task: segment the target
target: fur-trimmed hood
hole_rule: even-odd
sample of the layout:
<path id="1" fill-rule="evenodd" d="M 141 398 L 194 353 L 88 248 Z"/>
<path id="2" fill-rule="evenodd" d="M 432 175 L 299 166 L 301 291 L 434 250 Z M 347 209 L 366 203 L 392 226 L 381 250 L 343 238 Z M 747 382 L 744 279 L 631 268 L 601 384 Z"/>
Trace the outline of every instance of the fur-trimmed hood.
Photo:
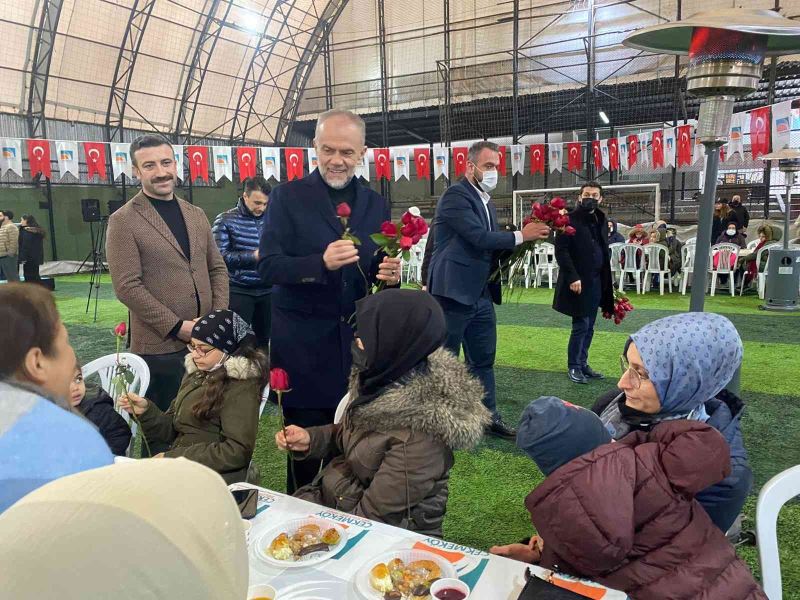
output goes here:
<path id="1" fill-rule="evenodd" d="M 258 378 L 260 374 L 258 366 L 252 361 L 242 356 L 231 356 L 223 363 L 223 367 L 226 371 L 229 378 L 242 380 Z M 199 371 L 192 358 L 191 354 L 187 354 L 185 358 L 185 368 L 188 375 Z"/>
<path id="2" fill-rule="evenodd" d="M 481 401 L 485 393 L 480 381 L 468 372 L 467 367 L 446 349 L 440 348 L 428 356 L 428 369 L 413 375 L 383 391 L 377 398 L 368 404 L 354 408 L 349 416 L 352 426 L 361 430 L 386 432 L 397 429 L 406 429 L 423 432 L 438 438 L 451 449 L 474 447 L 480 440 L 491 419 L 490 414 Z M 357 395 L 357 377 L 355 371 L 350 383 L 350 397 L 354 399 Z"/>

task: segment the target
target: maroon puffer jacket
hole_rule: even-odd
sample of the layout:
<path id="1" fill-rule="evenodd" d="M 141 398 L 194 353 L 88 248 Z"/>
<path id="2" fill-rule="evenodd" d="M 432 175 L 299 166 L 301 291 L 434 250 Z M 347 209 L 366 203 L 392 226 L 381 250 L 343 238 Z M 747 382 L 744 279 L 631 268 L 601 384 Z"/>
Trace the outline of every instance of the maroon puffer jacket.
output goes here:
<path id="1" fill-rule="evenodd" d="M 697 492 L 722 479 L 730 473 L 729 451 L 723 437 L 711 427 L 695 421 L 677 420 L 661 423 L 649 432 L 634 432 L 615 443 L 607 444 L 562 466 L 526 497 L 526 504 L 538 533 L 544 541 L 543 566 L 591 579 L 626 592 L 634 599 L 649 600 L 705 599 L 710 600 L 766 599 L 746 565 L 736 557 L 734 549 L 694 497 Z"/>

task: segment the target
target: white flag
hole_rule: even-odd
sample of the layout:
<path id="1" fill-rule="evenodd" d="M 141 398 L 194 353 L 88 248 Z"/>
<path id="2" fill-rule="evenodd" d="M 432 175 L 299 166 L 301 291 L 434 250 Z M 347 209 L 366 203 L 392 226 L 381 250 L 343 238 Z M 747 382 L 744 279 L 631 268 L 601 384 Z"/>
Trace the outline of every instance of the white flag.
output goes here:
<path id="1" fill-rule="evenodd" d="M 280 182 L 280 152 L 279 148 L 271 147 L 261 147 L 261 158 L 262 174 L 265 179 L 274 178 L 276 182 Z"/>
<path id="2" fill-rule="evenodd" d="M 434 158 L 434 178 L 435 180 L 442 176 L 449 180 L 449 147 L 445 146 L 434 146 L 433 150 Z"/>
<path id="3" fill-rule="evenodd" d="M 232 167 L 232 163 L 231 150 L 230 146 L 214 146 L 212 147 L 215 182 L 219 182 L 223 177 L 227 177 L 229 181 L 233 182 Z"/>
<path id="4" fill-rule="evenodd" d="M 619 170 L 621 171 L 625 170 L 626 171 L 630 169 L 629 160 L 629 156 L 628 145 L 626 136 L 619 136 L 618 139 L 619 165 Z"/>
<path id="5" fill-rule="evenodd" d="M 665 164 L 670 167 L 676 167 L 676 146 L 675 131 L 674 127 L 670 127 L 663 130 L 663 140 L 664 148 Z"/>
<path id="6" fill-rule="evenodd" d="M 129 153 L 130 143 L 111 143 L 112 161 L 112 167 L 114 179 L 115 180 L 121 175 L 125 175 L 129 180 L 133 178 L 131 172 L 131 165 Z"/>
<path id="7" fill-rule="evenodd" d="M 0 140 L 0 175 L 5 175 L 8 171 L 12 171 L 20 177 L 22 177 L 22 149 L 21 144 L 22 140 L 18 139 L 4 138 Z"/>
<path id="8" fill-rule="evenodd" d="M 556 171 L 562 172 L 563 150 L 562 143 L 549 143 L 548 156 L 549 172 L 552 173 Z"/>
<path id="9" fill-rule="evenodd" d="M 704 161 L 705 155 L 705 146 L 700 141 L 699 137 L 695 135 L 695 143 L 693 151 L 693 157 L 692 164 L 702 160 Z"/>
<path id="10" fill-rule="evenodd" d="M 59 167 L 60 177 L 63 179 L 67 173 L 71 173 L 74 177 L 79 178 L 78 147 L 77 142 L 63 141 L 57 141 L 56 146 L 57 158 Z"/>
<path id="11" fill-rule="evenodd" d="M 791 125 L 792 117 L 791 100 L 772 105 L 772 151 L 776 151 L 781 150 L 790 146 Z"/>
<path id="12" fill-rule="evenodd" d="M 370 158 L 371 150 L 365 151 L 361 163 L 355 166 L 354 176 L 363 178 L 363 179 L 368 182 L 370 181 Z"/>
<path id="13" fill-rule="evenodd" d="M 649 150 L 650 132 L 644 132 L 639 134 L 639 145 L 638 162 L 644 167 L 648 167 L 650 163 L 649 158 Z"/>
<path id="14" fill-rule="evenodd" d="M 404 177 L 408 180 L 410 180 L 409 171 L 409 164 L 408 157 L 409 151 L 407 147 L 395 147 L 390 149 L 393 156 L 393 160 L 394 180 L 397 181 Z"/>
<path id="15" fill-rule="evenodd" d="M 731 121 L 731 129 L 729 137 L 728 152 L 727 157 L 731 158 L 738 152 L 741 158 L 744 157 L 744 126 L 745 118 L 747 113 L 742 112 L 740 113 L 733 113 Z"/>
<path id="16" fill-rule="evenodd" d="M 176 167 L 177 177 L 179 179 L 182 181 L 184 180 L 184 145 L 173 145 L 174 157 Z"/>
<path id="17" fill-rule="evenodd" d="M 308 172 L 310 174 L 317 169 L 318 165 L 318 157 L 315 148 L 311 147 L 307 148 Z"/>
<path id="18" fill-rule="evenodd" d="M 511 145 L 511 156 L 512 176 L 516 174 L 524 174 L 525 145 Z"/>
<path id="19" fill-rule="evenodd" d="M 600 145 L 602 164 L 605 169 L 608 170 L 610 163 L 608 145 L 608 139 L 600 139 Z"/>

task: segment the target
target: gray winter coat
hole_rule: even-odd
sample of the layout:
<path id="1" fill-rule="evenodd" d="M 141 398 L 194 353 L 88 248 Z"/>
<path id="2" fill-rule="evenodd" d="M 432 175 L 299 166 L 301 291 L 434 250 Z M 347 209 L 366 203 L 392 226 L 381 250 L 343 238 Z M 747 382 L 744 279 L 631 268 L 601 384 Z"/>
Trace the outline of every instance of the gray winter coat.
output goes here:
<path id="1" fill-rule="evenodd" d="M 311 484 L 298 490 L 295 496 L 333 508 L 428 535 L 441 536 L 448 495 L 449 472 L 454 462 L 453 449 L 474 447 L 480 440 L 491 416 L 481 401 L 484 391 L 478 380 L 469 374 L 464 364 L 446 350 L 440 348 L 428 357 L 428 372 L 421 372 L 386 390 L 373 401 L 346 412 L 342 424 L 308 428 L 312 443 L 307 453 L 295 454 L 297 459 L 334 457 Z M 354 377 L 349 388 L 351 398 L 357 394 Z"/>

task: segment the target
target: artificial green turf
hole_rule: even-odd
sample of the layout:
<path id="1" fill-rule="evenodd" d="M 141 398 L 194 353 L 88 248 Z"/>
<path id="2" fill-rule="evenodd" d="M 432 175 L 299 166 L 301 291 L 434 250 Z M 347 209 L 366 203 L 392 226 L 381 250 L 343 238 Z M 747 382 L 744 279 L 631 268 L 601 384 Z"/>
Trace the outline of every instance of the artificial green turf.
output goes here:
<path id="1" fill-rule="evenodd" d="M 688 309 L 689 296 L 628 293 L 636 309 L 619 327 L 599 318 L 590 358 L 593 367 L 608 374 L 608 379 L 582 386 L 570 383 L 565 375 L 569 319 L 551 310 L 552 291 L 545 288 L 515 291 L 513 300 L 498 308 L 497 396 L 500 409 L 507 421 L 515 423 L 527 403 L 541 395 L 554 395 L 586 407 L 615 384 L 619 371 L 619 354 L 628 335 L 652 320 Z M 758 297 L 719 295 L 707 298 L 706 309 L 731 317 L 744 340 L 745 352 L 741 383 L 747 410 L 742 426 L 755 476 L 755 489 L 745 508 L 746 526 L 752 528 L 757 491 L 771 476 L 800 462 L 800 388 L 797 383 L 800 370 L 800 316 L 760 311 Z M 485 549 L 493 544 L 516 541 L 532 532 L 523 500 L 543 477 L 532 462 L 509 442 L 487 437 L 474 452 L 458 452 L 451 476 L 445 535 L 450 540 Z M 113 325 L 127 318 L 127 310 L 115 300 L 109 278 L 104 276 L 99 290 L 98 323 L 93 322 L 94 302 L 86 315 L 88 276 L 73 276 L 57 279 L 57 302 L 79 357 L 83 362 L 114 351 Z M 778 532 L 781 546 L 784 598 L 800 600 L 800 504 L 789 504 L 780 515 Z M 273 438 L 279 424 L 275 409 L 266 410 L 262 420 L 254 458 L 262 470 L 262 484 L 271 489 L 285 490 L 285 456 L 275 449 Z M 758 575 L 758 559 L 755 547 L 741 547 L 738 552 Z"/>

